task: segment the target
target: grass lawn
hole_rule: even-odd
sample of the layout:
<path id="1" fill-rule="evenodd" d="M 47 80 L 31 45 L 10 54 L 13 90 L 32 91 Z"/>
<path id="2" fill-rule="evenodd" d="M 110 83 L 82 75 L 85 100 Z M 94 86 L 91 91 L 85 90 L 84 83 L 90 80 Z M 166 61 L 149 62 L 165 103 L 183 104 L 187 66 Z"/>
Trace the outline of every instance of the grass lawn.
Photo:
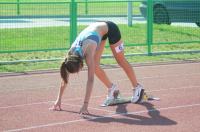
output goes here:
<path id="1" fill-rule="evenodd" d="M 69 42 L 69 27 L 65 26 L 66 27 L 49 27 L 37 28 L 15 29 L 1 29 L 0 32 L 1 39 L 0 40 L 0 52 L 8 51 L 25 50 L 35 50 L 44 49 L 61 48 L 66 49 L 70 47 Z M 153 39 L 155 43 L 162 42 L 169 42 L 192 41 L 200 41 L 200 32 L 199 28 L 181 27 L 177 27 L 165 25 L 154 25 L 154 37 Z M 136 24 L 130 28 L 126 25 L 119 25 L 122 34 L 122 38 L 125 43 L 125 54 L 140 53 L 147 53 L 147 46 L 141 46 L 146 43 L 146 24 Z M 33 52 L 15 53 L 0 53 L 0 61 L 5 61 L 28 60 L 43 59 L 62 58 L 65 56 L 66 50 L 60 51 Z M 0 72 L 18 72 L 34 70 L 47 69 L 58 69 L 60 64 L 60 59 L 59 61 L 51 62 L 23 63 L 12 65 L 0 65 Z M 154 62 L 158 62 L 180 60 L 200 60 L 200 54 L 177 54 L 175 55 L 146 56 L 138 56 L 128 57 L 128 60 L 132 63 Z M 200 50 L 200 42 L 188 44 L 181 44 L 155 45 L 152 46 L 152 52 L 169 51 L 173 51 L 196 50 Z M 112 64 L 116 63 L 114 59 L 103 59 L 102 62 L 104 64 Z M 112 54 L 108 46 L 105 49 L 104 54 Z M 79 32 L 86 26 L 79 26 L 78 30 Z M 131 46 L 133 45 L 139 45 L 137 46 Z"/>
<path id="2" fill-rule="evenodd" d="M 0 32 L 1 39 L 0 40 L 0 46 L 1 52 L 7 51 L 28 50 L 52 49 L 69 48 L 70 46 L 69 40 L 70 36 L 70 31 L 68 26 L 63 27 L 53 27 L 33 28 L 11 29 L 1 29 Z M 183 27 L 179 27 L 164 25 L 154 25 L 154 32 L 153 36 L 154 43 L 169 42 L 174 42 L 195 41 L 200 41 L 200 32 L 199 28 Z M 146 24 L 136 24 L 130 28 L 126 25 L 119 25 L 122 34 L 122 38 L 124 41 L 126 46 L 130 46 L 134 44 L 138 44 L 138 46 L 146 43 Z M 172 45 L 166 45 L 154 46 L 154 51 L 173 50 L 184 50 L 188 49 L 197 50 L 199 49 L 199 43 L 195 43 L 191 44 L 184 44 L 184 47 L 182 44 Z M 142 49 L 146 50 L 146 47 L 135 47 L 134 52 L 145 52 L 140 50 Z M 85 26 L 78 27 L 78 32 L 80 32 Z"/>
<path id="3" fill-rule="evenodd" d="M 70 3 L 69 5 L 70 0 L 25 0 L 21 0 L 19 1 L 27 4 L 20 4 L 19 7 L 19 14 L 22 15 L 31 15 L 29 16 L 36 15 L 69 15 L 70 13 Z M 86 3 L 82 3 L 85 2 L 82 0 L 82 2 L 77 4 L 77 7 L 78 15 L 127 15 L 127 2 L 104 2 L 98 1 L 100 2 L 88 2 L 86 6 Z M 0 16 L 17 16 L 17 5 L 15 4 L 0 4 Z M 139 8 L 140 2 L 133 2 L 133 14 L 140 14 Z M 2 0 L 4 1 L 0 1 L 1 2 L 15 2 L 18 0 Z M 42 2 L 46 2 L 46 4 L 41 4 Z M 58 3 L 60 2 L 66 2 L 64 3 Z M 29 2 L 33 2 L 29 4 L 28 5 Z M 52 3 L 47 3 L 50 2 Z"/>

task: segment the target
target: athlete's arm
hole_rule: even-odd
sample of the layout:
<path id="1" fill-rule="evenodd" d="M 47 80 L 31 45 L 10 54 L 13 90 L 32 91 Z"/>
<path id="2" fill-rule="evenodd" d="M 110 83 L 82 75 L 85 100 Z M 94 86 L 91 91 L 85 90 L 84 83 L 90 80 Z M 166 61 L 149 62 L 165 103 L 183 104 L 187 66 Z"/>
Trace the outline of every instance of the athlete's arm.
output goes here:
<path id="1" fill-rule="evenodd" d="M 61 82 L 61 83 L 59 91 L 57 98 L 57 101 L 56 99 L 55 103 L 52 108 L 49 109 L 56 110 L 60 110 L 58 111 L 62 110 L 61 107 L 61 102 L 62 96 L 64 92 L 64 90 L 65 90 L 67 85 L 63 79 Z"/>
<path id="2" fill-rule="evenodd" d="M 95 66 L 94 57 L 97 45 L 96 43 L 92 43 L 88 44 L 86 49 L 85 51 L 85 55 L 86 63 L 88 67 L 88 78 L 86 87 L 86 91 L 85 95 L 84 102 L 83 106 L 80 111 L 80 114 L 89 114 L 88 109 L 88 105 L 91 95 L 94 82 Z"/>

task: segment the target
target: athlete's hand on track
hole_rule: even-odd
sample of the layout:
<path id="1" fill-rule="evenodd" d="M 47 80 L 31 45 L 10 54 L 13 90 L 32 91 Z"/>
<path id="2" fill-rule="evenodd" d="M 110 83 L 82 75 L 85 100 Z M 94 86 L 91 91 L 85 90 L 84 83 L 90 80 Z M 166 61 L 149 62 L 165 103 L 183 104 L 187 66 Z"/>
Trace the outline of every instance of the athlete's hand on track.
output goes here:
<path id="1" fill-rule="evenodd" d="M 88 115 L 89 114 L 88 110 L 88 107 L 85 103 L 80 110 L 79 114 L 82 115 Z"/>
<path id="2" fill-rule="evenodd" d="M 54 104 L 50 109 L 51 110 L 58 111 L 62 111 L 61 106 L 61 101 L 57 100 Z"/>

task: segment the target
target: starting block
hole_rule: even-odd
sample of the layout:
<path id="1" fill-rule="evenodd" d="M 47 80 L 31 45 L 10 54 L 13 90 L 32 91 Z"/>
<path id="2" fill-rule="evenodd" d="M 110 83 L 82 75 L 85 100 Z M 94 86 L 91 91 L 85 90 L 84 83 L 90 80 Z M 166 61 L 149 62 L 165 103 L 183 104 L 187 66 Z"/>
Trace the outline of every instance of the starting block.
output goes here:
<path id="1" fill-rule="evenodd" d="M 158 101 L 161 99 L 157 97 L 155 97 L 152 95 L 150 95 L 145 92 L 144 93 L 142 98 L 142 102 L 149 101 L 155 101 L 153 100 Z"/>
<path id="2" fill-rule="evenodd" d="M 128 103 L 131 103 L 131 97 L 122 97 L 118 96 L 118 98 L 110 100 L 106 99 L 103 103 L 102 105 L 101 103 L 101 107 L 104 107 L 116 105 Z M 161 99 L 153 96 L 154 95 L 149 95 L 145 92 L 144 92 L 141 102 L 154 101 L 158 101 Z"/>

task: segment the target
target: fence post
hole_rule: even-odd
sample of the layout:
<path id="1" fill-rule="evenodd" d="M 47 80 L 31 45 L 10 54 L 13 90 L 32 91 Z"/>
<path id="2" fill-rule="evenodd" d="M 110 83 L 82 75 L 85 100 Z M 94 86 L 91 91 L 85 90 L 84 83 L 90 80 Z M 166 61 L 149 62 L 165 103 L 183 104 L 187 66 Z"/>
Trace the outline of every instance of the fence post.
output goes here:
<path id="1" fill-rule="evenodd" d="M 74 1 L 76 0 L 71 0 L 70 7 L 70 46 L 72 44 L 75 39 L 77 35 L 77 2 Z"/>
<path id="2" fill-rule="evenodd" d="M 127 13 L 128 19 L 128 26 L 132 26 L 132 2 L 130 0 L 128 3 L 128 15 Z"/>
<path id="3" fill-rule="evenodd" d="M 152 55 L 152 51 L 153 37 L 153 0 L 147 0 L 147 6 L 148 4 L 147 9 L 147 40 L 148 50 L 148 54 L 149 56 Z"/>
<path id="4" fill-rule="evenodd" d="M 85 0 L 85 13 L 87 16 L 88 12 L 88 0 Z"/>
<path id="5" fill-rule="evenodd" d="M 19 17 L 20 13 L 20 0 L 17 0 L 17 14 Z"/>

